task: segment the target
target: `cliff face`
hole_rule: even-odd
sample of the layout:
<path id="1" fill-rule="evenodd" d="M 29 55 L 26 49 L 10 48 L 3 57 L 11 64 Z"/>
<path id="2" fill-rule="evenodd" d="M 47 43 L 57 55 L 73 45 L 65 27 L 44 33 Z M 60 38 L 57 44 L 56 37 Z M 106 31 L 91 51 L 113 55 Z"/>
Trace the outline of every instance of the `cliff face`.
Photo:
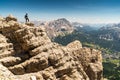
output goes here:
<path id="1" fill-rule="evenodd" d="M 102 73 L 103 69 L 102 64 L 102 59 L 101 52 L 97 50 L 84 47 L 83 48 L 81 44 L 79 41 L 75 41 L 71 43 L 66 46 L 63 46 L 59 44 L 52 42 L 51 41 L 46 34 L 46 33 L 43 27 L 34 27 L 33 25 L 25 24 L 18 23 L 16 18 L 10 16 L 6 18 L 0 18 L 0 79 L 4 79 L 7 77 L 8 80 L 10 79 L 13 80 L 102 80 Z"/>

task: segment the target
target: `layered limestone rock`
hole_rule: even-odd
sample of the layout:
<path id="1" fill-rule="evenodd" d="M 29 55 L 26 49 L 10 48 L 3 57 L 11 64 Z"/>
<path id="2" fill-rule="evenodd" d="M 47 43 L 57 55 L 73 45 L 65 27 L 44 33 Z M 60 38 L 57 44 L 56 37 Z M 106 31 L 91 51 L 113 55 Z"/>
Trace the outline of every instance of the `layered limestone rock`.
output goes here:
<path id="1" fill-rule="evenodd" d="M 0 58 L 6 57 L 14 54 L 13 44 L 9 42 L 9 39 L 8 39 L 4 36 L 1 34 L 0 35 Z"/>
<path id="2" fill-rule="evenodd" d="M 0 62 L 2 66 L 6 68 L 5 71 L 7 71 L 13 75 L 9 75 L 12 76 L 14 76 L 12 80 L 102 80 L 102 70 L 103 72 L 102 61 L 101 52 L 97 50 L 84 47 L 82 47 L 82 45 L 79 41 L 75 41 L 71 43 L 66 46 L 63 46 L 59 44 L 52 42 L 51 41 L 46 34 L 45 29 L 42 27 L 36 27 L 29 25 L 18 23 L 17 20 L 18 19 L 14 20 L 13 17 L 10 17 L 9 21 L 8 21 L 1 19 L 0 30 L 0 57 Z M 3 75 L 2 77 L 7 77 L 9 76 L 5 74 L 1 74 Z M 5 72 L 0 69 L 0 73 L 4 73 Z M 0 79 L 2 79 L 1 76 L 0 75 Z M 8 54 L 10 55 L 5 55 Z"/>

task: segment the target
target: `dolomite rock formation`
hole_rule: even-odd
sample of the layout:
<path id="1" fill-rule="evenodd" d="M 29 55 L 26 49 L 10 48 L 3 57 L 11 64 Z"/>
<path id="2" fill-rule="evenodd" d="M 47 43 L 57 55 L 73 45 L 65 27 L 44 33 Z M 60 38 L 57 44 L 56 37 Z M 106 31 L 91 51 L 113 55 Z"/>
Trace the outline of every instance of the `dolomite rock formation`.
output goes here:
<path id="1" fill-rule="evenodd" d="M 9 19 L 5 18 L 0 18 L 0 79 L 6 79 L 6 76 L 8 80 L 102 80 L 102 70 L 103 72 L 102 61 L 101 52 L 97 50 L 84 47 L 82 47 L 82 45 L 79 41 L 75 41 L 71 43 L 66 46 L 63 46 L 59 44 L 52 42 L 51 41 L 46 34 L 45 29 L 42 27 L 36 27 L 29 25 L 18 23 L 16 18 L 12 17 L 9 16 Z"/>
<path id="2" fill-rule="evenodd" d="M 45 22 L 41 24 L 40 25 L 45 27 L 47 34 L 49 37 L 50 38 L 52 39 L 55 38 L 55 37 L 60 35 L 63 36 L 67 34 L 69 34 L 73 32 L 74 30 L 73 26 L 72 25 L 68 20 L 64 18 L 61 18 L 53 21 L 47 22 Z M 34 23 L 36 24 L 35 21 Z"/>

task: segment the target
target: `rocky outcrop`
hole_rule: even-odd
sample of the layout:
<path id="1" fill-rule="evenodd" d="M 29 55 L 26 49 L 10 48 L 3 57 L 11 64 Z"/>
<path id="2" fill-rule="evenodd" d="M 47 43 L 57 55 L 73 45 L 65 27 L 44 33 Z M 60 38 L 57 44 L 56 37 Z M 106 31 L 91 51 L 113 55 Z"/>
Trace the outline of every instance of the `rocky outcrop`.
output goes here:
<path id="1" fill-rule="evenodd" d="M 13 16 L 11 14 L 7 17 L 6 18 L 5 20 L 8 22 L 9 21 L 13 21 L 11 20 L 16 21 L 18 20 Z"/>
<path id="2" fill-rule="evenodd" d="M 34 24 L 30 22 L 26 22 L 28 23 L 24 23 L 29 26 L 34 26 Z"/>
<path id="3" fill-rule="evenodd" d="M 1 34 L 0 35 L 0 58 L 6 57 L 14 54 L 13 44 L 9 42 L 9 41 L 6 37 Z"/>
<path id="4" fill-rule="evenodd" d="M 0 29 L 0 57 L 0 65 L 5 68 L 5 71 L 7 71 L 12 74 L 12 80 L 102 80 L 102 70 L 103 72 L 102 61 L 101 52 L 97 50 L 84 47 L 82 47 L 82 45 L 79 41 L 75 41 L 71 43 L 66 46 L 63 46 L 59 44 L 52 42 L 51 41 L 48 37 L 43 27 L 37 27 L 31 26 L 24 24 L 19 23 L 15 20 L 11 19 L 7 21 L 2 19 L 0 19 L 1 20 Z M 9 79 L 9 76 L 5 74 L 1 74 L 3 75 L 2 77 L 8 77 Z M 0 66 L 0 73 L 4 73 L 4 71 L 3 71 Z M 0 75 L 0 79 L 2 79 L 1 76 Z"/>

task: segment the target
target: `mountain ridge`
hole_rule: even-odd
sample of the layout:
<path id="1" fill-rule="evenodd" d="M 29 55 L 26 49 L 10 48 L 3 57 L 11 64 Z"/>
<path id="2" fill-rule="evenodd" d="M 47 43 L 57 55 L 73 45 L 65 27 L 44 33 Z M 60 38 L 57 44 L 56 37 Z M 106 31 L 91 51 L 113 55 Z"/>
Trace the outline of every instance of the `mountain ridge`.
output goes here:
<path id="1" fill-rule="evenodd" d="M 9 79 L 16 80 L 49 80 L 47 79 L 54 80 L 100 80 L 103 78 L 102 75 L 103 70 L 102 63 L 102 58 L 101 53 L 99 50 L 91 49 L 86 47 L 82 47 L 82 45 L 79 40 L 78 42 L 77 40 L 71 43 L 66 46 L 63 46 L 57 43 L 51 41 L 49 37 L 48 37 L 44 27 L 36 27 L 32 24 L 34 23 L 28 23 L 22 24 L 24 23 L 18 23 L 16 18 L 15 17 L 7 16 L 9 17 L 3 18 L 5 19 L 0 19 L 0 37 L 1 35 L 2 39 L 0 39 L 0 48 L 1 46 L 0 53 L 0 79 L 6 79 L 11 80 Z M 4 73 L 6 72 L 8 72 L 8 73 Z M 6 18 L 7 18 L 7 22 L 6 19 Z"/>

